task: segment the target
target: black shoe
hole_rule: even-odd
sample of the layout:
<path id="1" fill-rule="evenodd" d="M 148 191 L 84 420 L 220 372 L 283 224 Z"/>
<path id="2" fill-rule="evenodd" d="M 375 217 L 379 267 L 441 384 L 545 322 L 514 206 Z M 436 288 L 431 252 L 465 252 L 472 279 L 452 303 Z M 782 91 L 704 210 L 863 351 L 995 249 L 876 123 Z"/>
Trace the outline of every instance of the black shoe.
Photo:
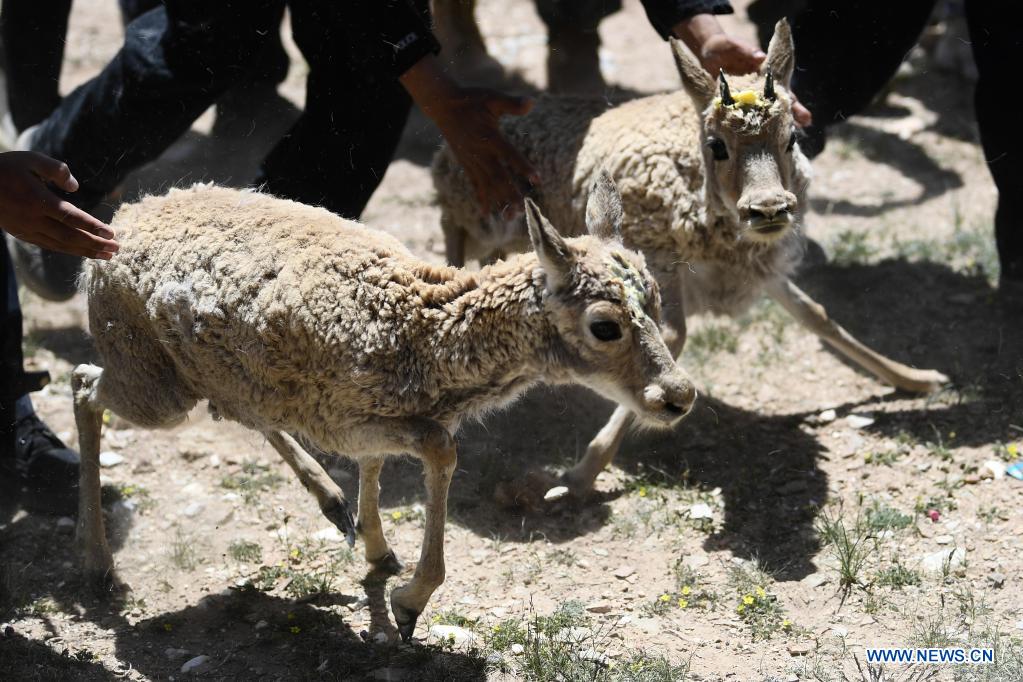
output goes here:
<path id="1" fill-rule="evenodd" d="M 75 514 L 78 503 L 78 484 L 80 461 L 78 453 L 68 447 L 33 413 L 18 420 L 15 425 L 15 441 L 13 451 L 3 462 L 7 475 L 26 489 L 22 497 L 22 506 L 31 511 L 66 516 Z"/>
<path id="2" fill-rule="evenodd" d="M 83 259 L 78 256 L 55 252 L 17 239 L 9 239 L 8 247 L 19 282 L 44 299 L 60 302 L 66 301 L 73 297 L 77 291 L 77 281 Z"/>

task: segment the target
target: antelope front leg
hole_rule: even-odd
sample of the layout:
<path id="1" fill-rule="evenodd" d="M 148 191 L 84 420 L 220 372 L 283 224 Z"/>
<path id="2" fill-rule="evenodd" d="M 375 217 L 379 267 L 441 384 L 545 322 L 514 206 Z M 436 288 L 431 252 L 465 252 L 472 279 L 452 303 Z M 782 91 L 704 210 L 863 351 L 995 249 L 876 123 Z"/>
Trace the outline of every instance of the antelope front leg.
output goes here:
<path id="1" fill-rule="evenodd" d="M 74 412 L 79 438 L 80 462 L 79 505 L 75 544 L 82 561 L 82 568 L 86 582 L 101 595 L 123 586 L 116 577 L 111 550 L 106 539 L 101 501 L 100 467 L 99 462 L 103 408 L 98 399 L 98 389 L 103 370 L 95 366 L 82 364 L 73 370 L 71 379 L 74 403 Z"/>
<path id="2" fill-rule="evenodd" d="M 592 492 L 596 477 L 611 463 L 635 418 L 634 413 L 619 404 L 606 424 L 590 442 L 583 458 L 565 474 L 565 482 L 571 493 L 579 498 Z M 676 271 L 654 270 L 662 296 L 662 335 L 672 354 L 678 360 L 684 347 L 686 336 L 686 322 L 681 287 L 681 279 Z"/>
<path id="3" fill-rule="evenodd" d="M 387 454 L 410 453 L 422 459 L 427 494 L 425 532 L 419 561 L 412 579 L 406 584 L 394 589 L 391 594 L 391 608 L 400 635 L 407 642 L 412 636 L 417 620 L 435 589 L 443 582 L 445 576 L 444 553 L 444 533 L 446 518 L 448 490 L 457 460 L 454 439 L 445 427 L 436 421 L 424 418 L 392 418 L 379 419 L 349 428 L 339 450 L 360 453 L 361 462 L 369 463 L 373 458 Z M 370 509 L 376 510 L 376 500 L 367 498 L 365 506 L 366 517 L 360 512 L 360 520 L 367 520 Z M 378 473 L 366 472 L 374 483 L 365 487 L 363 491 L 375 490 L 375 481 Z M 363 485 L 367 482 L 360 472 Z"/>
<path id="4" fill-rule="evenodd" d="M 322 466 L 289 434 L 277 430 L 265 434 L 268 441 L 293 470 L 305 488 L 313 493 L 323 514 L 340 530 L 344 533 L 349 546 L 354 546 L 356 527 L 343 492 L 324 470 Z"/>
<path id="5" fill-rule="evenodd" d="M 425 532 L 419 562 L 412 580 L 407 584 L 393 590 L 391 596 L 391 606 L 400 635 L 406 642 L 412 637 L 417 619 L 435 590 L 445 579 L 444 544 L 448 490 L 456 466 L 457 456 L 454 441 L 448 431 L 435 422 L 421 436 L 422 448 L 418 453 L 423 461 L 425 485 L 427 495 Z"/>
<path id="6" fill-rule="evenodd" d="M 384 461 L 382 457 L 372 457 L 359 462 L 360 479 L 359 490 L 357 531 L 363 539 L 367 561 L 380 571 L 395 575 L 401 572 L 403 565 L 389 546 L 384 535 L 379 513 L 379 476 Z"/>
<path id="7" fill-rule="evenodd" d="M 829 318 L 826 310 L 788 279 L 782 279 L 767 285 L 767 293 L 798 321 L 845 356 L 870 373 L 902 390 L 918 393 L 931 393 L 950 381 L 949 377 L 937 371 L 912 368 L 881 355 L 862 344 L 839 325 Z"/>

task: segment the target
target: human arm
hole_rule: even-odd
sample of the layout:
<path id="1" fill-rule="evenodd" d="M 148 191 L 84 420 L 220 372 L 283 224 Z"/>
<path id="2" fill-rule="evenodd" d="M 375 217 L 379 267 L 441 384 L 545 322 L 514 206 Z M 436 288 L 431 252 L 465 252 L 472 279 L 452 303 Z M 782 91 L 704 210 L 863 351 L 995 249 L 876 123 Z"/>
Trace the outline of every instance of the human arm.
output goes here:
<path id="1" fill-rule="evenodd" d="M 525 115 L 533 105 L 529 98 L 511 96 L 487 89 L 460 86 L 444 73 L 432 55 L 427 55 L 400 76 L 399 80 L 419 107 L 439 128 L 474 187 L 478 201 L 484 213 L 514 214 L 521 211 L 523 192 L 526 184 L 538 184 L 539 177 L 532 165 L 501 133 L 499 122 L 501 115 Z"/>

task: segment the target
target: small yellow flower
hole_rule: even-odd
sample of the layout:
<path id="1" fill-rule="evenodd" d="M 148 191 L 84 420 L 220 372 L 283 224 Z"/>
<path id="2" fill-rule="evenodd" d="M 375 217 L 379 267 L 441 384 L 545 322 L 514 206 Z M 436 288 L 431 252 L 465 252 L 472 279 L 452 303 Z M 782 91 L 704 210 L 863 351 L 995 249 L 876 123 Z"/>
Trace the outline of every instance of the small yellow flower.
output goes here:
<path id="1" fill-rule="evenodd" d="M 741 603 L 737 606 L 737 612 L 741 614 L 742 613 L 744 612 L 746 607 L 745 604 Z"/>
<path id="2" fill-rule="evenodd" d="M 751 605 L 753 604 L 755 600 L 753 596 L 748 594 L 742 597 L 742 600 L 743 604 L 747 605 Z"/>
<path id="3" fill-rule="evenodd" d="M 401 519 L 402 517 L 402 512 L 398 510 L 396 510 L 391 512 L 391 516 L 392 520 L 397 521 Z"/>
<path id="4" fill-rule="evenodd" d="M 639 488 L 638 493 L 639 497 L 646 497 L 647 495 L 647 490 L 645 486 Z"/>
<path id="5" fill-rule="evenodd" d="M 292 634 L 298 634 L 301 632 L 301 628 L 298 626 L 293 626 L 289 628 L 289 629 Z"/>
<path id="6" fill-rule="evenodd" d="M 168 632 L 171 632 L 173 629 L 173 625 L 170 623 L 164 623 L 163 625 L 163 629 Z"/>
<path id="7" fill-rule="evenodd" d="M 301 553 L 300 549 L 296 547 L 292 548 L 289 554 L 293 559 L 297 559 L 300 557 Z"/>
<path id="8" fill-rule="evenodd" d="M 1019 447 L 1015 444 L 1011 444 L 1006 447 L 1006 451 L 1010 456 L 1014 458 L 1018 456 L 1019 452 Z"/>
<path id="9" fill-rule="evenodd" d="M 686 599 L 682 598 L 679 598 L 677 603 L 678 603 L 679 608 L 680 608 L 684 609 L 688 607 L 689 603 Z"/>
<path id="10" fill-rule="evenodd" d="M 954 431 L 950 431 L 948 435 L 949 439 L 955 439 L 956 437 L 956 432 Z"/>
<path id="11" fill-rule="evenodd" d="M 765 590 L 761 586 L 757 586 L 755 592 L 756 592 L 756 596 L 762 599 L 766 598 L 767 594 Z"/>
<path id="12" fill-rule="evenodd" d="M 667 603 L 666 602 L 670 601 L 670 595 L 666 594 L 662 594 L 659 598 L 659 601 L 663 602 Z"/>
<path id="13" fill-rule="evenodd" d="M 787 618 L 786 618 L 782 620 L 781 624 L 782 628 L 787 629 L 791 628 L 792 624 L 793 625 L 792 621 Z"/>
<path id="14" fill-rule="evenodd" d="M 684 585 L 681 590 L 681 594 L 687 596 L 691 594 L 692 592 L 691 587 L 687 585 Z"/>

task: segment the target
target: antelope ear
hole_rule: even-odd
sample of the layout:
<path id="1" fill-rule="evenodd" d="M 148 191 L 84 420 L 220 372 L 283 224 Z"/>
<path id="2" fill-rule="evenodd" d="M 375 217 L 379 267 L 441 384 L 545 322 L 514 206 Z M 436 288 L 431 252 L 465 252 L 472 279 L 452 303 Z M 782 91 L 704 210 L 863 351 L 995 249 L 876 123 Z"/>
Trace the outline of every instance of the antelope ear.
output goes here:
<path id="1" fill-rule="evenodd" d="M 589 192 L 586 208 L 586 225 L 588 233 L 605 241 L 620 240 L 623 215 L 622 200 L 614 181 L 610 174 L 606 170 L 601 169 Z"/>
<path id="2" fill-rule="evenodd" d="M 683 87 L 701 111 L 707 107 L 716 94 L 713 80 L 696 58 L 680 40 L 670 37 L 671 48 Z"/>
<path id="3" fill-rule="evenodd" d="M 553 226 L 542 214 L 537 206 L 530 198 L 525 198 L 525 214 L 530 240 L 546 276 L 547 288 L 552 292 L 556 291 L 567 283 L 573 260 L 570 249 L 562 237 Z"/>
<path id="4" fill-rule="evenodd" d="M 769 70 L 775 82 L 789 90 L 795 62 L 794 44 L 788 20 L 784 18 L 777 22 L 774 33 L 769 44 L 767 55 L 764 65 L 764 71 Z"/>

